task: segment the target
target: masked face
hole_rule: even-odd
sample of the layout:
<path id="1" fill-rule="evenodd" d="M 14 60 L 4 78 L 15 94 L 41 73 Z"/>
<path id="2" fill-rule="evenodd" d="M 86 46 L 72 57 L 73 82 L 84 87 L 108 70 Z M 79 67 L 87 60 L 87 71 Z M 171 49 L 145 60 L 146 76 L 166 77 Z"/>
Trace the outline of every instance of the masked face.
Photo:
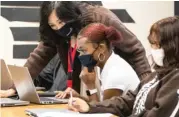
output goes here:
<path id="1" fill-rule="evenodd" d="M 79 38 L 78 36 L 77 45 L 77 51 L 80 53 L 79 57 L 78 57 L 82 65 L 83 66 L 88 67 L 89 73 L 90 71 L 90 70 L 94 68 L 97 64 L 97 60 L 98 60 L 96 56 L 97 56 L 98 50 L 98 44 L 95 44 L 95 47 L 94 44 L 86 40 L 88 40 L 88 39 L 84 37 L 83 37 L 79 39 Z"/>
<path id="2" fill-rule="evenodd" d="M 93 54 L 95 51 L 91 54 L 83 55 L 82 55 L 78 57 L 82 65 L 89 68 L 92 68 L 96 66 L 97 62 L 95 59 L 94 61 Z"/>
<path id="3" fill-rule="evenodd" d="M 164 58 L 165 54 L 164 56 L 164 50 L 162 48 L 158 49 L 153 49 L 152 47 L 151 52 L 152 56 L 155 63 L 159 66 L 163 66 L 163 62 Z"/>
<path id="4" fill-rule="evenodd" d="M 76 27 L 79 27 L 77 25 L 77 23 L 78 25 L 77 20 L 72 20 L 66 23 L 65 24 L 64 26 L 57 30 L 54 31 L 58 34 L 58 35 L 68 39 L 70 39 L 73 34 L 76 33 L 77 29 Z"/>

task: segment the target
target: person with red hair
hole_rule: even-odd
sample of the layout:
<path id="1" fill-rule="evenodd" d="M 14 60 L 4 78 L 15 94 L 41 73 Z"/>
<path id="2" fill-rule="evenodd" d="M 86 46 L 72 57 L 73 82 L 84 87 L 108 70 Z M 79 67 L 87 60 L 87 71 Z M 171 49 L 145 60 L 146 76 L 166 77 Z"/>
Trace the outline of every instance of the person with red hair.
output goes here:
<path id="1" fill-rule="evenodd" d="M 79 98 L 70 98 L 68 106 L 70 110 L 83 113 L 110 113 L 120 117 L 179 117 L 179 18 L 177 15 L 172 17 L 168 17 L 160 20 L 154 23 L 151 28 L 149 33 L 148 40 L 150 44 L 152 56 L 154 60 L 155 64 L 155 72 L 153 72 L 145 79 L 141 81 L 137 88 L 133 91 L 129 90 L 125 95 L 121 96 L 117 96 L 107 100 L 93 104 L 85 102 L 85 101 Z M 105 69 L 107 62 L 103 68 L 103 70 Z M 118 74 L 121 74 L 120 68 Z M 124 74 L 130 74 L 128 71 Z M 118 62 L 116 59 L 115 63 L 117 64 Z M 123 65 L 121 65 L 122 68 L 125 69 Z M 111 79 L 109 76 L 109 83 Z M 101 30 L 105 30 L 102 27 Z M 111 70 L 109 69 L 108 73 Z M 110 59 L 111 55 L 108 60 Z"/>
<path id="2" fill-rule="evenodd" d="M 100 101 L 104 100 L 109 99 L 114 96 L 119 96 L 123 94 L 129 90 L 135 90 L 139 82 L 139 79 L 137 75 L 130 65 L 123 59 L 118 55 L 113 52 L 113 48 L 114 44 L 120 44 L 122 40 L 121 34 L 116 29 L 112 27 L 108 27 L 103 24 L 99 23 L 93 23 L 88 25 L 83 29 L 81 30 L 77 37 L 77 49 L 80 54 L 78 58 L 81 62 L 83 69 L 80 75 L 81 80 L 82 80 L 87 87 L 87 91 L 86 92 L 88 97 L 89 97 L 88 101 Z M 101 87 L 99 92 L 100 96 L 97 95 L 98 91 L 96 85 L 95 86 L 96 76 L 98 74 L 100 74 L 99 80 L 101 81 Z M 68 95 L 71 91 L 76 92 L 73 90 L 68 88 L 66 92 L 62 93 L 60 93 L 57 97 L 61 98 L 63 97 L 64 98 L 68 91 Z M 80 95 L 75 95 L 77 93 L 73 93 L 75 97 Z M 97 70 L 93 68 L 97 65 Z"/>

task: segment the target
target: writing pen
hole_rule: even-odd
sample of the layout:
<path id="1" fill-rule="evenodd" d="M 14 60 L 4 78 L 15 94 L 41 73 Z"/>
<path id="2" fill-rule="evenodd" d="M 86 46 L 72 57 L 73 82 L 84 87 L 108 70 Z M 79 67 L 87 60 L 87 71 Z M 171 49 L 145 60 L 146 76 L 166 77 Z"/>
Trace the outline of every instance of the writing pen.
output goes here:
<path id="1" fill-rule="evenodd" d="M 70 91 L 70 99 L 71 97 L 70 102 L 71 107 L 72 106 L 73 98 L 72 91 Z"/>

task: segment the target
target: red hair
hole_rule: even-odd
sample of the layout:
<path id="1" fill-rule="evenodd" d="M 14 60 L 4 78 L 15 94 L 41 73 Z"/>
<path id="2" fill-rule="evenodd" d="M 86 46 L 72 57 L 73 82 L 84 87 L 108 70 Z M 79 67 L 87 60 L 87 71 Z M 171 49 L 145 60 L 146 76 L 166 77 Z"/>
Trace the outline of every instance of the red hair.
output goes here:
<path id="1" fill-rule="evenodd" d="M 99 42 L 103 40 L 109 41 L 111 43 L 109 44 L 115 45 L 120 43 L 122 39 L 120 32 L 115 29 L 115 28 L 110 26 L 110 27 L 105 26 L 104 24 L 98 23 L 93 23 L 88 25 L 80 31 L 79 36 L 83 37 L 87 37 L 90 41 L 95 42 Z"/>

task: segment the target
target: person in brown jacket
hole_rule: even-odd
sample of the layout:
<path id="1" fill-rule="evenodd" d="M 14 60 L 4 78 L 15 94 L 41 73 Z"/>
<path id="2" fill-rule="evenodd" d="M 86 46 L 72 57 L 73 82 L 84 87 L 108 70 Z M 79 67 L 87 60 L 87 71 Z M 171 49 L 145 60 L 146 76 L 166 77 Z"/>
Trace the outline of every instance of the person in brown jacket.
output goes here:
<path id="1" fill-rule="evenodd" d="M 58 52 L 67 76 L 70 78 L 68 79 L 74 81 L 69 83 L 78 93 L 80 90 L 80 82 L 79 75 L 81 71 L 81 64 L 77 57 L 79 53 L 71 50 L 75 49 L 75 37 L 81 28 L 91 23 L 97 22 L 102 23 L 108 26 L 112 26 L 116 28 L 121 33 L 121 37 L 124 41 L 120 44 L 116 43 L 115 45 L 114 52 L 121 56 L 123 58 L 133 67 L 140 79 L 144 79 L 146 75 L 152 71 L 148 62 L 144 48 L 141 43 L 134 34 L 127 29 L 116 15 L 109 10 L 101 6 L 94 6 L 87 3 L 82 2 L 62 1 L 46 1 L 42 4 L 40 12 L 41 16 L 40 23 L 40 35 L 41 39 L 39 44 L 30 55 L 26 62 L 24 66 L 28 68 L 32 78 L 38 77 L 37 76 L 53 57 L 57 52 Z M 74 56 L 72 57 L 72 54 L 67 53 L 74 53 Z M 69 61 L 72 61 L 70 62 L 75 64 L 69 64 Z M 70 59 L 73 58 L 75 60 Z M 1 90 L 0 93 L 1 95 Z"/>
<path id="2" fill-rule="evenodd" d="M 78 111 L 84 113 L 111 113 L 121 117 L 178 117 L 179 113 L 178 107 L 179 101 L 179 95 L 177 91 L 179 88 L 179 17 L 168 17 L 157 22 L 152 25 L 148 39 L 151 45 L 151 52 L 155 62 L 155 72 L 151 73 L 148 77 L 142 80 L 138 87 L 134 92 L 130 91 L 126 95 L 119 97 L 115 97 L 111 99 L 103 101 L 103 102 L 95 104 L 88 104 L 81 99 L 77 98 L 70 99 L 69 103 L 69 109 L 74 111 Z"/>

